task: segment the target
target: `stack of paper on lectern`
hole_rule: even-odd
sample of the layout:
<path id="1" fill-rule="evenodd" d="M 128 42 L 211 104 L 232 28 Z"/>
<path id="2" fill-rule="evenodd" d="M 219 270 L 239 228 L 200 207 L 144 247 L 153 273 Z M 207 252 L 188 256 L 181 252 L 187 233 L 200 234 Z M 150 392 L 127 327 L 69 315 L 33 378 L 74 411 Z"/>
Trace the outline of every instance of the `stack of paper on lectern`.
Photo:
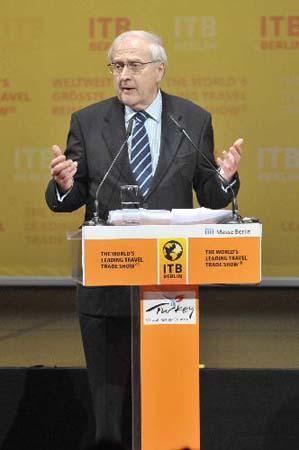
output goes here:
<path id="1" fill-rule="evenodd" d="M 202 207 L 203 208 L 187 209 L 173 209 L 172 211 L 164 210 L 129 209 L 118 210 L 110 211 L 108 219 L 108 223 L 115 225 L 140 225 L 183 224 L 218 223 L 227 221 L 231 216 L 231 210 L 215 210 Z"/>
<path id="2" fill-rule="evenodd" d="M 171 219 L 170 224 L 188 224 L 211 223 L 217 223 L 224 222 L 230 218 L 232 214 L 230 210 L 225 210 L 223 209 L 217 210 L 201 207 L 202 208 L 186 209 L 172 209 L 170 216 Z"/>

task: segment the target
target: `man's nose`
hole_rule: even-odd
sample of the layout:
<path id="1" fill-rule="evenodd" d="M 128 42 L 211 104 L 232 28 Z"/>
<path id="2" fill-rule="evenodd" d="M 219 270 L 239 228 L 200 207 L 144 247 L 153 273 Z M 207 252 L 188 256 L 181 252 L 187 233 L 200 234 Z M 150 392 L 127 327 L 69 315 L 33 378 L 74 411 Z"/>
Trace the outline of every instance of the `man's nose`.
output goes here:
<path id="1" fill-rule="evenodd" d="M 129 79 L 131 77 L 131 73 L 130 70 L 127 65 L 124 65 L 124 66 L 121 73 L 120 72 L 120 77 L 122 80 L 125 79 Z"/>

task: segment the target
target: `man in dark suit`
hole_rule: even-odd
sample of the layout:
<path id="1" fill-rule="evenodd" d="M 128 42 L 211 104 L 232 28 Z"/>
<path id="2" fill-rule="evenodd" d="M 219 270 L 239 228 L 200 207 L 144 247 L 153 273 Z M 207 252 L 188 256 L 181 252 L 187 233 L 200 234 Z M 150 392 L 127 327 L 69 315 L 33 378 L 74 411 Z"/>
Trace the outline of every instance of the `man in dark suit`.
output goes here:
<path id="1" fill-rule="evenodd" d="M 120 209 L 120 186 L 130 184 L 140 184 L 140 207 L 155 209 L 192 208 L 194 189 L 200 205 L 212 208 L 224 208 L 231 200 L 231 187 L 237 192 L 239 184 L 237 173 L 240 159 L 242 139 L 237 140 L 217 161 L 220 174 L 225 183 L 221 182 L 200 154 L 201 151 L 216 166 L 213 153 L 213 133 L 210 113 L 187 100 L 166 94 L 159 90 L 159 84 L 163 77 L 167 60 L 165 51 L 158 37 L 148 33 L 132 31 L 122 34 L 114 41 L 108 55 L 115 88 L 117 96 L 85 108 L 72 115 L 66 151 L 63 155 L 58 145 L 53 146 L 54 157 L 51 163 L 52 179 L 47 187 L 46 198 L 49 207 L 55 212 L 69 212 L 85 205 L 85 220 L 90 220 L 93 214 L 96 189 L 126 137 L 126 130 L 133 119 L 133 132 L 126 149 L 122 153 L 102 187 L 99 200 L 101 216 L 105 216 L 109 210 Z M 77 293 L 80 323 L 95 413 L 98 439 L 111 438 L 118 442 L 125 442 L 125 430 L 129 428 L 129 418 L 126 424 L 125 404 L 131 401 L 126 395 L 130 386 L 130 319 L 128 289 L 123 287 L 86 288 L 79 285 Z M 171 117 L 185 127 L 200 151 L 195 151 Z M 146 162 L 140 175 L 132 163 L 142 154 L 139 166 Z M 139 149 L 137 139 L 139 131 L 144 144 Z M 139 122 L 138 112 L 144 117 L 145 122 Z M 148 170 L 149 174 L 143 182 L 144 172 Z"/>

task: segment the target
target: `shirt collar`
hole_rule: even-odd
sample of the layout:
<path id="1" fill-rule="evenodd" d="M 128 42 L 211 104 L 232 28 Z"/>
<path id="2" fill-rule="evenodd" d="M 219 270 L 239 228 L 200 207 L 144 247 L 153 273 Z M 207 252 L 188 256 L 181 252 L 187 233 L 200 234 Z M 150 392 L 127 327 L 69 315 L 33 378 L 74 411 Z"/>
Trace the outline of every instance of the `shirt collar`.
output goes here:
<path id="1" fill-rule="evenodd" d="M 162 109 L 162 97 L 161 92 L 159 89 L 158 92 L 154 100 L 145 110 L 149 117 L 157 122 L 157 123 L 161 121 Z M 125 105 L 125 121 L 126 125 L 127 125 L 129 121 L 136 113 L 136 111 L 132 110 L 129 106 Z"/>

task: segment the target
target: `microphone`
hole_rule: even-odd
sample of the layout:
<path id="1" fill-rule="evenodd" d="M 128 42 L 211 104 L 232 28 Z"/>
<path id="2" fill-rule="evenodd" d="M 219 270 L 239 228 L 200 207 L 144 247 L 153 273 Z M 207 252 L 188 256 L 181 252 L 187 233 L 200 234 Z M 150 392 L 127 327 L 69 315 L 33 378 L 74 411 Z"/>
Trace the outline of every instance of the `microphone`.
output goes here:
<path id="1" fill-rule="evenodd" d="M 131 136 L 133 127 L 133 118 L 129 120 L 128 127 L 127 127 L 125 139 L 120 147 L 120 148 L 110 165 L 104 176 L 98 186 L 96 190 L 95 196 L 94 207 L 93 219 L 86 224 L 88 225 L 107 225 L 106 221 L 103 220 L 99 218 L 99 202 L 98 200 L 102 187 L 115 164 L 121 154 L 127 143 L 130 136 Z"/>
<path id="2" fill-rule="evenodd" d="M 232 218 L 229 223 L 241 223 L 242 219 L 238 212 L 238 206 L 236 196 L 231 184 L 227 184 L 227 181 L 223 177 L 218 170 L 209 159 L 196 145 L 188 133 L 170 113 L 167 113 L 169 117 L 176 126 L 191 144 L 194 149 L 198 152 L 205 161 L 209 165 L 210 169 L 206 169 L 215 173 L 221 183 L 224 192 L 230 191 L 232 195 Z"/>

